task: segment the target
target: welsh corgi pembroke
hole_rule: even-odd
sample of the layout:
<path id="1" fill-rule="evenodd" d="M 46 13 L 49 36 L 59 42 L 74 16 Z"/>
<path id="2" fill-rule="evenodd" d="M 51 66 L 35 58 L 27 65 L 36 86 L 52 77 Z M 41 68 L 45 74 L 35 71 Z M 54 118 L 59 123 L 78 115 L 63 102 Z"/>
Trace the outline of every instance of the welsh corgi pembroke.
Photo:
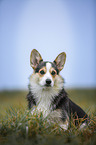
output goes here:
<path id="1" fill-rule="evenodd" d="M 68 94 L 66 92 L 64 88 L 64 80 L 60 74 L 60 72 L 63 68 L 65 63 L 66 57 L 66 53 L 64 52 L 60 53 L 53 62 L 47 61 L 43 61 L 43 60 L 39 52 L 35 49 L 33 49 L 30 56 L 30 64 L 34 71 L 32 75 L 30 76 L 29 81 L 29 92 L 27 96 L 28 104 L 30 110 L 32 107 L 32 112 L 34 112 L 35 105 L 37 110 L 40 112 L 42 112 L 44 118 L 47 117 L 53 122 L 58 122 L 59 126 L 65 130 L 67 130 L 70 123 L 71 118 L 71 114 L 73 114 L 74 118 L 81 118 L 83 119 L 82 123 L 81 128 L 86 125 L 88 119 L 88 115 L 77 105 L 68 98 Z"/>

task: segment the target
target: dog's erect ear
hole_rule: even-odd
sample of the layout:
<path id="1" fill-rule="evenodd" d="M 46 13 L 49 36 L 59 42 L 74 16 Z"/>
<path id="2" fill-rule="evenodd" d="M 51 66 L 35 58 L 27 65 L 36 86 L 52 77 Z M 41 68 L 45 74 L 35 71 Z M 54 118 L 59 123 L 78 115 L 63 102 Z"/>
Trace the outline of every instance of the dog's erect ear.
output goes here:
<path id="1" fill-rule="evenodd" d="M 63 52 L 59 54 L 54 61 L 54 62 L 56 65 L 59 71 L 61 71 L 63 69 L 66 59 L 66 54 L 67 53 Z"/>
<path id="2" fill-rule="evenodd" d="M 35 49 L 34 48 L 31 52 L 30 59 L 30 64 L 33 69 L 37 69 L 36 68 L 40 61 L 43 61 L 41 56 L 37 50 Z"/>

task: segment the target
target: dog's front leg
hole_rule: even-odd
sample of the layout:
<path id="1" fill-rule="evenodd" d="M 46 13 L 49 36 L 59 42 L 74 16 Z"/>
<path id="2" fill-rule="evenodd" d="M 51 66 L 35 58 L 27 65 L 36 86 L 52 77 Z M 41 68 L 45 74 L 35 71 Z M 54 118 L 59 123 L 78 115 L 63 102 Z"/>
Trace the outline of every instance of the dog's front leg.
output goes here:
<path id="1" fill-rule="evenodd" d="M 69 118 L 66 112 L 65 111 L 65 116 L 63 112 L 63 116 L 62 114 L 62 110 L 60 109 L 55 109 L 57 110 L 52 111 L 48 117 L 48 120 L 50 120 L 50 122 L 55 123 L 57 123 L 60 127 L 61 128 L 65 130 L 67 130 L 69 125 Z"/>

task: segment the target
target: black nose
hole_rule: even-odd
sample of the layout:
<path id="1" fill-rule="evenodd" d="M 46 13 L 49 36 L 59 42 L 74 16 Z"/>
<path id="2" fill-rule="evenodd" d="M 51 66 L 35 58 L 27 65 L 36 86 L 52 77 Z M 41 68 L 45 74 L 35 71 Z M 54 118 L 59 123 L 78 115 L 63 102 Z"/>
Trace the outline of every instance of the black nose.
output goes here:
<path id="1" fill-rule="evenodd" d="M 51 80 L 50 79 L 46 79 L 46 85 L 50 85 L 51 84 Z"/>

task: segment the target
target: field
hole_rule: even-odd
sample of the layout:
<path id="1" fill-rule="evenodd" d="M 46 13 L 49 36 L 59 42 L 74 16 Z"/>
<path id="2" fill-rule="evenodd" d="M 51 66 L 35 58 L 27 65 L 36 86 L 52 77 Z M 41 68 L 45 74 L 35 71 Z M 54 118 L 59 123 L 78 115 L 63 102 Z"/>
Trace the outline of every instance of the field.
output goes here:
<path id="1" fill-rule="evenodd" d="M 38 114 L 38 113 L 31 114 L 31 110 L 28 110 L 26 96 L 28 92 L 26 91 L 6 91 L 0 92 L 0 145 L 8 145 L 12 144 L 17 145 L 30 145 L 28 144 L 37 145 L 54 145 L 52 144 L 59 145 L 82 145 L 95 145 L 96 143 L 96 89 L 75 89 L 71 90 L 67 90 L 69 97 L 70 98 L 87 112 L 90 117 L 90 121 L 88 126 L 82 130 L 79 130 L 74 124 L 74 120 L 71 121 L 71 125 L 67 131 L 62 130 L 58 125 L 59 124 L 53 124 L 47 121 L 47 118 L 43 120 L 42 113 Z"/>

